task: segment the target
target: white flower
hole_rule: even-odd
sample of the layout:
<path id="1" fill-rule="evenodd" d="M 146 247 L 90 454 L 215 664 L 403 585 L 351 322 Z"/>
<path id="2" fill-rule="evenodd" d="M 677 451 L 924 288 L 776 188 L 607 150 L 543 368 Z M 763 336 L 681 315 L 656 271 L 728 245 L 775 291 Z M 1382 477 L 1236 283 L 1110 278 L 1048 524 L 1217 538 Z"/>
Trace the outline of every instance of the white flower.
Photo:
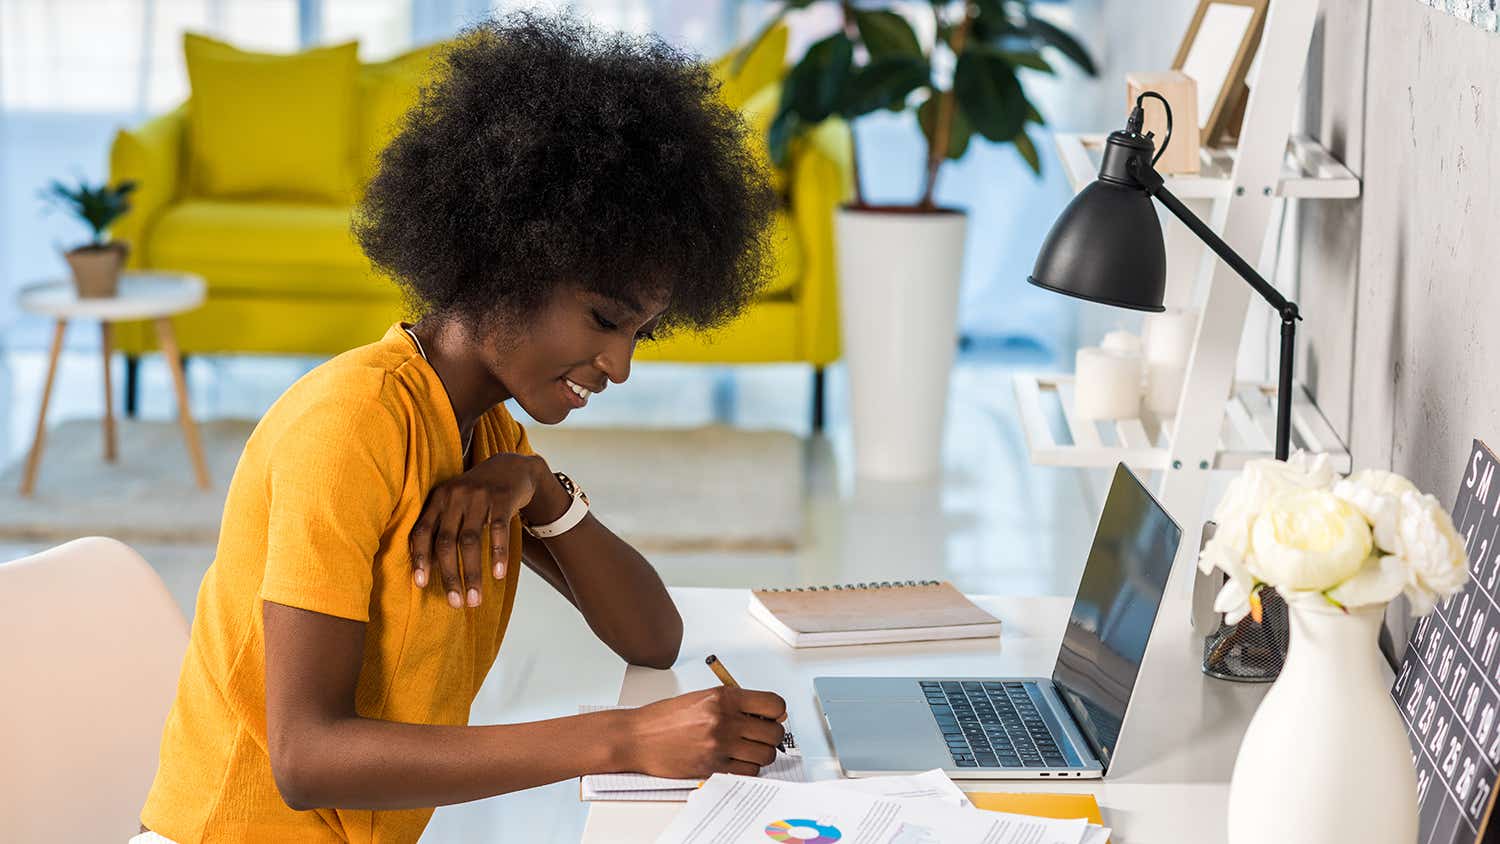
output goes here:
<path id="1" fill-rule="evenodd" d="M 1251 586 L 1249 580 L 1231 577 L 1224 584 L 1215 598 L 1214 611 L 1223 614 L 1225 623 L 1231 625 L 1238 624 L 1250 611 Z"/>
<path id="2" fill-rule="evenodd" d="M 1328 598 L 1346 607 L 1356 607 L 1388 603 L 1403 591 L 1407 583 L 1407 571 L 1399 559 L 1390 556 L 1372 555 L 1356 574 L 1327 592 Z"/>
<path id="3" fill-rule="evenodd" d="M 1244 554 L 1242 550 L 1235 550 L 1218 532 L 1205 546 L 1200 557 L 1200 569 L 1205 575 L 1217 567 L 1229 577 L 1215 599 L 1214 610 L 1225 615 L 1227 624 L 1237 624 L 1250 610 L 1249 598 L 1254 585 L 1254 579 L 1245 566 L 1243 560 Z"/>
<path id="4" fill-rule="evenodd" d="M 1313 488 L 1282 492 L 1270 500 L 1253 521 L 1249 553 L 1245 561 L 1246 569 L 1256 579 L 1281 589 L 1322 591 L 1338 585 L 1356 574 L 1370 556 L 1373 546 L 1369 525 L 1358 511 L 1326 490 Z"/>
<path id="5" fill-rule="evenodd" d="M 1403 592 L 1409 597 L 1414 615 L 1425 615 L 1440 600 L 1461 590 L 1468 579 L 1466 549 L 1448 514 L 1432 495 L 1423 495 L 1407 478 L 1383 470 L 1365 470 L 1339 481 L 1325 456 L 1312 457 L 1301 451 L 1285 462 L 1252 460 L 1232 482 L 1215 512 L 1216 533 L 1200 554 L 1199 567 L 1205 573 L 1219 568 L 1229 578 L 1215 599 L 1215 610 L 1225 613 L 1227 623 L 1238 623 L 1248 612 L 1252 593 L 1259 582 L 1274 586 L 1289 601 L 1331 601 L 1346 607 L 1384 604 Z"/>
<path id="6" fill-rule="evenodd" d="M 1249 548 L 1251 527 L 1255 518 L 1275 496 L 1287 492 L 1302 489 L 1327 489 L 1336 477 L 1326 455 L 1311 456 L 1299 450 L 1286 461 L 1265 459 L 1249 461 L 1232 481 L 1214 513 L 1215 535 L 1200 558 L 1200 569 L 1206 574 L 1215 567 L 1221 568 L 1233 578 L 1236 573 L 1225 565 L 1229 563 L 1242 565 Z"/>
<path id="7" fill-rule="evenodd" d="M 1462 590 L 1469 576 L 1465 546 L 1449 515 L 1434 496 L 1408 492 L 1400 497 L 1391 556 L 1399 560 L 1406 570 L 1405 593 L 1410 600 L 1413 615 L 1426 615 L 1439 600 Z"/>
<path id="8" fill-rule="evenodd" d="M 1377 547 L 1390 554 L 1396 551 L 1396 524 L 1399 513 L 1401 499 L 1408 493 L 1420 495 L 1418 488 L 1403 476 L 1383 470 L 1363 470 L 1335 483 L 1333 487 L 1334 494 L 1354 506 L 1371 525 Z"/>

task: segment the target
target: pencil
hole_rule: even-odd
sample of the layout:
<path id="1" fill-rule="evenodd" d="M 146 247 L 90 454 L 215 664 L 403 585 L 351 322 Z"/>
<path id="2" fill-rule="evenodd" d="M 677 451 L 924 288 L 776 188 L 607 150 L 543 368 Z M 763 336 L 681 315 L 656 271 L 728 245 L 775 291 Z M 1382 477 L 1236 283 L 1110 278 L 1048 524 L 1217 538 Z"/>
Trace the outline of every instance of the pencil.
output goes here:
<path id="1" fill-rule="evenodd" d="M 705 662 L 720 681 L 723 686 L 731 688 L 741 688 L 740 684 L 736 681 L 716 655 L 711 654 L 706 657 Z M 783 740 L 777 746 L 777 750 L 784 751 L 796 747 L 795 739 L 791 733 L 783 728 Z"/>
<path id="2" fill-rule="evenodd" d="M 732 688 L 742 688 L 715 655 L 711 654 L 706 658 L 705 662 L 721 682 L 725 686 Z"/>

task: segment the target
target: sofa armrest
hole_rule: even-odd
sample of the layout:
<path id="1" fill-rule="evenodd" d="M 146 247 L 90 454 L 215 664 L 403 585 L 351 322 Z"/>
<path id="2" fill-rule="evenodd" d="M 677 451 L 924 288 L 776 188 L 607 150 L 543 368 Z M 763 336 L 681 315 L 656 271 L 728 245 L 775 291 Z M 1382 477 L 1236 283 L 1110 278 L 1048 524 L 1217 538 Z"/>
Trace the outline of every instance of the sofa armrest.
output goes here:
<path id="1" fill-rule="evenodd" d="M 834 213 L 851 196 L 853 180 L 851 129 L 840 119 L 829 119 L 796 141 L 791 151 L 789 196 L 791 216 L 803 249 L 805 269 L 797 294 L 802 310 L 801 322 L 803 353 L 809 361 L 819 366 L 836 361 L 840 355 L 838 314 L 837 271 Z"/>
<path id="2" fill-rule="evenodd" d="M 185 104 L 174 110 L 153 118 L 134 128 L 121 129 L 116 134 L 111 148 L 109 182 L 113 184 L 129 179 L 137 182 L 138 186 L 130 198 L 131 209 L 112 225 L 111 236 L 131 244 L 128 266 L 134 268 L 148 266 L 144 245 L 150 228 L 165 207 L 178 197 L 182 183 L 183 141 L 186 133 L 187 113 Z"/>

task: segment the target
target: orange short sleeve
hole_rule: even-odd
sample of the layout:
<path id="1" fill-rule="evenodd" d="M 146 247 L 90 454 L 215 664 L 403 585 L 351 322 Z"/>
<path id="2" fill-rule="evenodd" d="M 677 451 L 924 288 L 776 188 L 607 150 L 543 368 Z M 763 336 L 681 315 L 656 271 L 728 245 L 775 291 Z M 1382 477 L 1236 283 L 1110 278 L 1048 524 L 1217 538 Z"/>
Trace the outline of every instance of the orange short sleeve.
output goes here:
<path id="1" fill-rule="evenodd" d="M 269 454 L 269 495 L 266 563 L 260 596 L 263 600 L 358 621 L 368 621 L 375 557 L 401 495 L 406 433 L 397 415 L 376 397 L 330 396 L 307 407 L 296 422 L 287 426 Z"/>

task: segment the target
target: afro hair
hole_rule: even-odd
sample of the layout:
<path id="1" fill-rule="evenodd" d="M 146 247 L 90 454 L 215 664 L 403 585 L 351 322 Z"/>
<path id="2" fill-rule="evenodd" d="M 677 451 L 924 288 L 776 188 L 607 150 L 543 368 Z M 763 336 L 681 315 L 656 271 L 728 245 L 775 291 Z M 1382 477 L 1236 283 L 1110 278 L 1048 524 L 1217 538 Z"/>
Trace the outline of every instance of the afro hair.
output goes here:
<path id="1" fill-rule="evenodd" d="M 631 301 L 640 293 L 667 293 L 670 303 L 658 331 L 717 329 L 743 311 L 764 283 L 768 262 L 769 223 L 776 201 L 763 168 L 749 148 L 744 121 L 718 97 L 718 84 L 704 63 L 654 38 L 601 32 L 571 17 L 522 14 L 482 22 L 462 33 L 434 62 L 435 77 L 423 89 L 381 158 L 354 217 L 354 235 L 375 267 L 395 279 L 416 311 L 486 326 L 535 313 L 564 284 Z"/>

